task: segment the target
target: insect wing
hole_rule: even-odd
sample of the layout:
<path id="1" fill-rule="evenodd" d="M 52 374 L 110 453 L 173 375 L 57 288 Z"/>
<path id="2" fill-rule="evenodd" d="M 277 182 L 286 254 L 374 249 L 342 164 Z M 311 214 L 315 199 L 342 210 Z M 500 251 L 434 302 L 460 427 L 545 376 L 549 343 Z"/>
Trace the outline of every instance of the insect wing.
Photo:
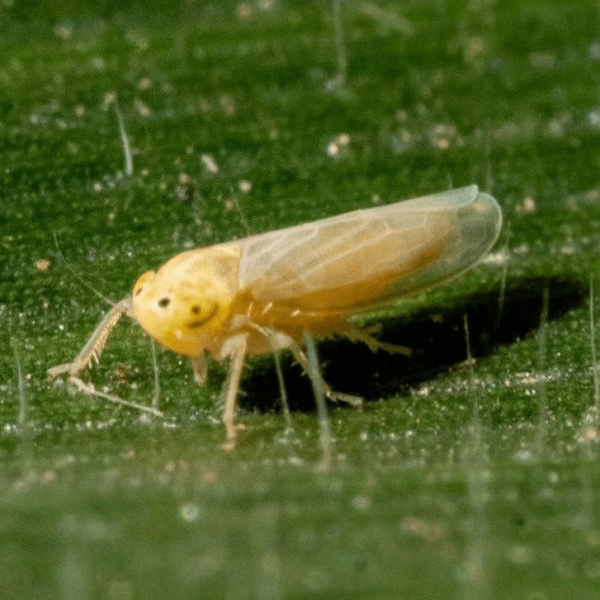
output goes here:
<path id="1" fill-rule="evenodd" d="M 242 241 L 239 281 L 241 289 L 249 291 L 256 301 L 290 304 L 309 311 L 348 311 L 370 306 L 435 285 L 460 273 L 474 264 L 491 248 L 499 233 L 502 217 L 495 199 L 478 191 L 477 185 L 455 190 L 381 207 L 356 211 L 290 228 L 253 236 Z"/>

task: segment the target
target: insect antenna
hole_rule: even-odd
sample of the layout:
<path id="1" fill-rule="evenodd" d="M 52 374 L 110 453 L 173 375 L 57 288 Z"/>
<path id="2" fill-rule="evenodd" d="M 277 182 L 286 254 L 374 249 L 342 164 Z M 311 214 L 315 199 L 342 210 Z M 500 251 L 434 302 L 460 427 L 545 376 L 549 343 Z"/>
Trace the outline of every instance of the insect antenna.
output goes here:
<path id="1" fill-rule="evenodd" d="M 71 265 L 69 261 L 68 261 L 60 248 L 57 237 L 56 232 L 53 232 L 53 237 L 58 254 L 67 269 L 80 284 L 89 290 L 106 303 L 114 308 L 117 306 L 117 303 L 105 296 L 82 277 Z M 126 313 L 126 314 L 131 318 L 131 314 Z"/>

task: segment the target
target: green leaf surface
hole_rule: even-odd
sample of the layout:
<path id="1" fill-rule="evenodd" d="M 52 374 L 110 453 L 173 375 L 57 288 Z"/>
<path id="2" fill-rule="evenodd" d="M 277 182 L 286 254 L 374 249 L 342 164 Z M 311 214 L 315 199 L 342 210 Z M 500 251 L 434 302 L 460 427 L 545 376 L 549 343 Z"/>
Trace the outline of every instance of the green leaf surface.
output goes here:
<path id="1" fill-rule="evenodd" d="M 0 4 L 0 584 L 3 599 L 291 598 L 597 599 L 600 574 L 600 398 L 596 371 L 593 282 L 600 267 L 600 107 L 599 103 L 600 21 L 597 2 L 459 0 L 305 2 L 258 0 L 244 3 L 187 1 L 96 2 L 3 0 Z M 218 400 L 227 365 L 212 364 L 207 386 L 196 386 L 187 360 L 159 350 L 162 419 L 143 418 L 135 411 L 72 392 L 65 382 L 46 382 L 46 369 L 74 358 L 110 304 L 129 293 L 138 276 L 182 251 L 358 209 L 475 183 L 498 199 L 506 218 L 502 235 L 489 257 L 469 273 L 443 287 L 361 318 L 366 325 L 378 325 L 381 339 L 413 348 L 413 357 L 371 353 L 367 347 L 336 338 L 318 343 L 323 375 L 334 389 L 366 398 L 365 411 L 329 406 L 334 443 L 331 469 L 322 473 L 319 425 L 309 382 L 289 356 L 283 356 L 283 372 L 292 407 L 292 431 L 286 430 L 273 358 L 249 359 L 242 384 L 241 443 L 233 453 L 224 453 Z M 113 335 L 99 365 L 84 373 L 100 390 L 149 405 L 155 389 L 150 339 L 133 323 L 124 322 Z M 115 99 L 132 148 L 134 173 L 126 176 Z"/>

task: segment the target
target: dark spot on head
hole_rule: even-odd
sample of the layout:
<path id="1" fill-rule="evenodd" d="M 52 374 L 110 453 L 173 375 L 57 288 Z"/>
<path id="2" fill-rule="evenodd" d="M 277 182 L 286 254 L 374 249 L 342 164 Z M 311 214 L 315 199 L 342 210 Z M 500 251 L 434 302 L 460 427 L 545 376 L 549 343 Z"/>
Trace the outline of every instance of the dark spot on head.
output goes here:
<path id="1" fill-rule="evenodd" d="M 140 287 L 135 293 L 135 296 L 137 296 L 142 292 L 143 288 L 144 287 Z"/>
<path id="2" fill-rule="evenodd" d="M 164 308 L 166 307 L 170 304 L 170 300 L 168 297 L 164 297 L 166 298 L 163 298 L 158 301 L 158 305 L 160 308 Z"/>
<path id="3" fill-rule="evenodd" d="M 218 312 L 218 306 L 215 304 L 209 312 L 204 314 L 200 318 L 187 322 L 185 325 L 191 329 L 199 328 L 212 319 Z M 200 306 L 194 305 L 190 310 L 195 314 L 197 314 L 194 309 L 198 309 L 198 312 L 200 312 Z"/>
<path id="4" fill-rule="evenodd" d="M 197 305 L 195 305 L 191 307 L 191 310 L 192 314 L 197 315 L 201 312 L 201 307 Z"/>

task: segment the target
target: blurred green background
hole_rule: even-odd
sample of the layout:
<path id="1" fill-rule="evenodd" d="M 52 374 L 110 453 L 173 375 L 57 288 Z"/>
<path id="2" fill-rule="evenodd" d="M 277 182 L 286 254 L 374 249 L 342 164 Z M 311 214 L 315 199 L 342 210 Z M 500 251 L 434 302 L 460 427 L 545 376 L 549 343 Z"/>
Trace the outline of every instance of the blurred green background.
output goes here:
<path id="1" fill-rule="evenodd" d="M 596 599 L 600 590 L 599 395 L 595 366 L 593 279 L 600 265 L 600 15 L 597 1 L 520 0 L 286 2 L 282 0 L 230 1 L 47 2 L 0 0 L 0 587 L 2 598 L 51 599 L 226 598 L 235 599 L 365 598 Z M 114 301 L 127 294 L 138 276 L 185 249 L 236 238 L 259 232 L 476 182 L 500 200 L 506 227 L 488 260 L 452 284 L 362 319 L 382 326 L 382 339 L 414 348 L 414 357 L 390 356 L 338 339 L 318 345 L 324 375 L 335 389 L 367 398 L 364 412 L 330 407 L 335 459 L 328 473 L 319 472 L 319 431 L 309 384 L 288 356 L 284 358 L 284 375 L 293 408 L 293 431 L 286 433 L 272 359 L 250 360 L 242 384 L 243 443 L 230 455 L 219 450 L 224 434 L 216 404 L 227 370 L 216 364 L 204 389 L 194 384 L 188 362 L 163 350 L 158 354 L 165 419 L 143 420 L 137 412 L 69 392 L 67 385 L 46 383 L 46 369 L 74 357 L 108 307 L 89 287 Z M 127 322 L 114 334 L 99 366 L 84 374 L 101 389 L 144 404 L 152 399 L 154 378 L 149 338 Z M 125 175 L 116 99 L 133 149 L 134 175 Z M 467 362 L 467 336 L 475 364 Z"/>

